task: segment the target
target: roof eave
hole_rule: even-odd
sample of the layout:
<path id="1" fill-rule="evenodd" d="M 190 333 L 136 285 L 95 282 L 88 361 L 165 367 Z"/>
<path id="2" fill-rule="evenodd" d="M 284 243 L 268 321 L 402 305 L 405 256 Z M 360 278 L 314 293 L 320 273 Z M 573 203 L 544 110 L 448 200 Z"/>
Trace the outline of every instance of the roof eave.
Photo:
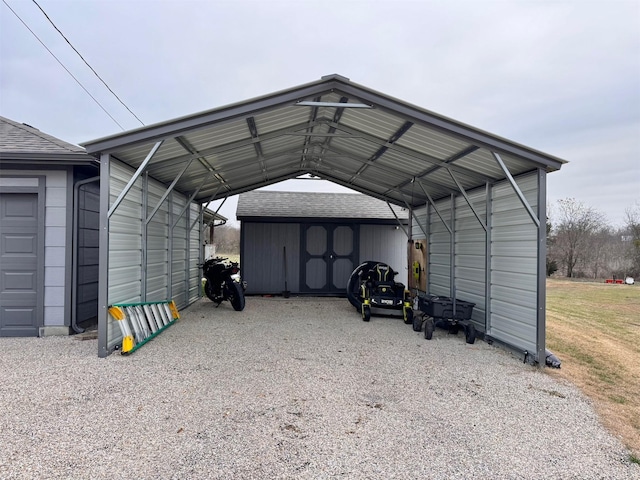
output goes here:
<path id="1" fill-rule="evenodd" d="M 99 166 L 99 162 L 92 156 L 82 153 L 53 153 L 31 152 L 0 152 L 0 163 L 25 163 L 43 165 L 50 165 L 54 164 L 63 165 L 90 165 Z"/>

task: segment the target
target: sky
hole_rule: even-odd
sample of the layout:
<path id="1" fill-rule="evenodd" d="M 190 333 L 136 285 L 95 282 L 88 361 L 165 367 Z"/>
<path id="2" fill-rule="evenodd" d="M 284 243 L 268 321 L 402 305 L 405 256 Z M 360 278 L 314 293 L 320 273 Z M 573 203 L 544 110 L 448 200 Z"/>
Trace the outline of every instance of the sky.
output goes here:
<path id="1" fill-rule="evenodd" d="M 548 207 L 552 221 L 559 199 L 573 198 L 603 214 L 612 226 L 624 226 L 627 209 L 640 207 L 640 0 L 563 1 L 379 0 L 287 0 L 249 1 L 127 0 L 0 0 L 0 115 L 30 125 L 63 140 L 77 144 L 142 126 L 135 116 L 147 125 L 222 106 L 320 79 L 324 75 L 338 73 L 366 87 L 569 161 L 560 171 L 548 175 Z M 37 3 L 110 88 L 135 115 L 128 111 L 90 70 L 42 13 Z M 277 189 L 335 190 L 320 183 L 290 181 Z M 82 88 L 22 23 L 29 27 L 83 86 Z M 233 220 L 236 203 L 231 199 L 219 212 Z"/>

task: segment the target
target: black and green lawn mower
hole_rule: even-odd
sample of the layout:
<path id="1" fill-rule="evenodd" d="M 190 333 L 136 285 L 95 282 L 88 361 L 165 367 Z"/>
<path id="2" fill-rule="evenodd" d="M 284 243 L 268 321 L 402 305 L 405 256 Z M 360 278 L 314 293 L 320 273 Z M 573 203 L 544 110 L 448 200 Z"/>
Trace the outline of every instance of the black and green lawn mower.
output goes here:
<path id="1" fill-rule="evenodd" d="M 398 272 L 394 271 L 389 265 L 381 262 L 367 261 L 359 265 L 351 274 L 347 287 L 347 296 L 351 304 L 361 313 L 363 321 L 369 321 L 372 313 L 372 308 L 402 310 L 404 324 L 413 324 L 413 312 L 410 292 L 406 289 L 404 284 L 395 281 L 394 279 Z"/>

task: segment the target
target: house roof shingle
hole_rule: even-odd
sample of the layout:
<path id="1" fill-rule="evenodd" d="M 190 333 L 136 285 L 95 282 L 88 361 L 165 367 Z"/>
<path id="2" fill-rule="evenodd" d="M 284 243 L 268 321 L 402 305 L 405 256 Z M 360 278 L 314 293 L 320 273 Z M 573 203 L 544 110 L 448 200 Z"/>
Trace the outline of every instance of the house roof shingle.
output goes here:
<path id="1" fill-rule="evenodd" d="M 0 161 L 35 162 L 43 163 L 50 162 L 57 162 L 95 164 L 96 159 L 87 155 L 84 148 L 61 140 L 26 124 L 17 122 L 4 117 L 0 116 Z"/>

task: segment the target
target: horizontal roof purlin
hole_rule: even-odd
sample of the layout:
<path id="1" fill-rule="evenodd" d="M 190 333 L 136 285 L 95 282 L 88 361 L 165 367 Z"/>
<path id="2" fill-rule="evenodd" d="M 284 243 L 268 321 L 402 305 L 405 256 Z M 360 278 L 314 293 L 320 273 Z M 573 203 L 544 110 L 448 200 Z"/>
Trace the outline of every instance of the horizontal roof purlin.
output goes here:
<path id="1" fill-rule="evenodd" d="M 399 205 L 423 205 L 427 199 L 423 193 L 407 197 L 411 181 L 418 178 L 434 200 L 450 194 L 452 187 L 467 190 L 506 178 L 491 152 L 499 153 L 512 176 L 540 168 L 548 172 L 558 170 L 565 161 L 447 118 L 356 84 L 338 75 L 329 75 L 317 81 L 264 96 L 85 143 L 87 152 L 94 155 L 110 154 L 137 169 L 156 141 L 166 140 L 148 166 L 150 173 L 158 180 L 167 184 L 173 182 L 179 163 L 195 160 L 177 184 L 176 189 L 187 194 L 200 179 L 209 176 L 209 183 L 202 188 L 196 200 L 204 202 L 217 190 L 216 198 L 222 198 L 309 173 Z M 295 106 L 304 100 L 304 106 Z"/>

